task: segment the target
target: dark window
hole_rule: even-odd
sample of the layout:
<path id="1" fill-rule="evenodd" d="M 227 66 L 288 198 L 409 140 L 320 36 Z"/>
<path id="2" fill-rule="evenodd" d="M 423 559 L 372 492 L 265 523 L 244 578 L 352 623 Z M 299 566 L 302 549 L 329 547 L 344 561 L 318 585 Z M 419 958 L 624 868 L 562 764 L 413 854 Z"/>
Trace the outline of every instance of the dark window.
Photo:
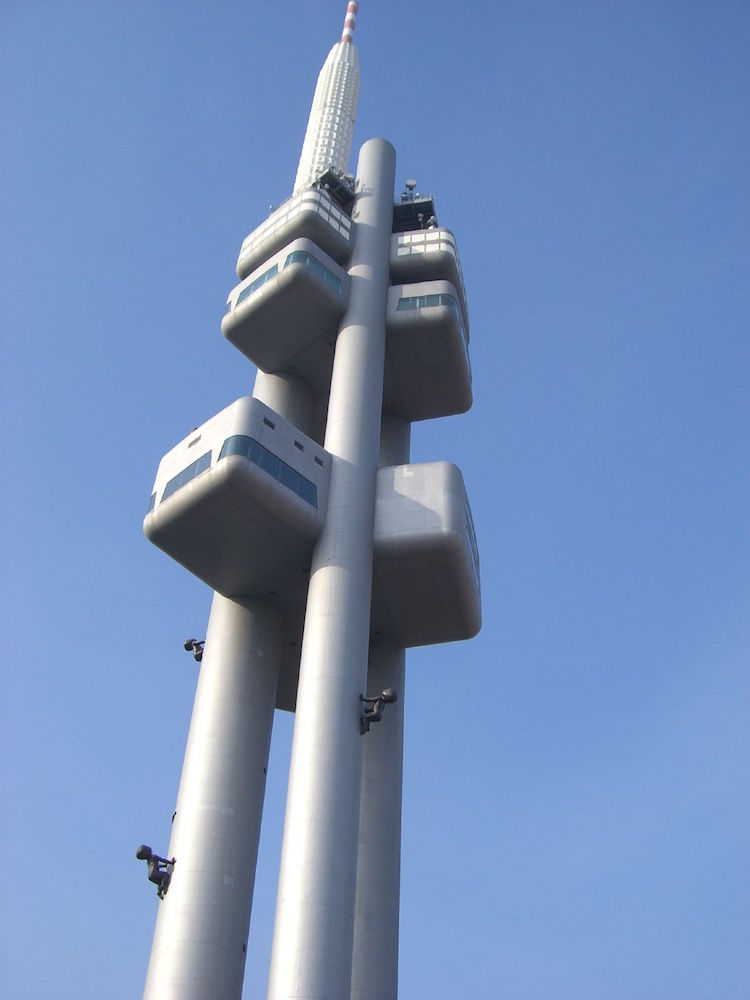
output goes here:
<path id="1" fill-rule="evenodd" d="M 300 475 L 299 478 L 298 491 L 301 498 L 311 505 L 317 508 L 317 493 L 315 485 L 311 482 Z"/>
<path id="2" fill-rule="evenodd" d="M 279 266 L 275 264 L 253 281 L 242 289 L 238 296 L 235 304 L 235 308 L 257 291 L 267 282 L 277 275 Z"/>
<path id="3" fill-rule="evenodd" d="M 172 495 L 183 486 L 210 467 L 211 461 L 211 452 L 209 451 L 191 464 L 176 476 L 169 480 L 164 489 L 161 499 L 163 501 Z"/>
<path id="4" fill-rule="evenodd" d="M 284 267 L 297 263 L 305 266 L 323 282 L 335 290 L 338 295 L 342 294 L 342 285 L 341 280 L 310 253 L 306 251 L 294 251 L 287 256 Z"/>
<path id="5" fill-rule="evenodd" d="M 260 465 L 261 454 L 264 449 L 258 442 L 248 436 L 240 435 L 236 435 L 227 439 L 223 445 L 220 454 L 219 459 L 233 455 L 241 455 L 250 460 L 253 464 Z"/>
<path id="6" fill-rule="evenodd" d="M 279 475 L 275 477 L 279 479 L 282 484 L 293 491 L 299 494 L 299 487 L 298 483 L 300 476 L 297 472 L 285 463 L 280 462 L 280 470 Z"/>
<path id="7" fill-rule="evenodd" d="M 433 294 L 400 298 L 397 305 L 397 311 L 406 311 L 433 306 L 446 305 L 450 307 L 458 317 L 458 305 L 455 298 L 451 295 L 446 293 L 440 293 L 438 294 Z"/>
<path id="8" fill-rule="evenodd" d="M 267 449 L 264 448 L 261 456 L 260 467 L 276 479 L 281 481 L 281 462 L 279 458 Z"/>

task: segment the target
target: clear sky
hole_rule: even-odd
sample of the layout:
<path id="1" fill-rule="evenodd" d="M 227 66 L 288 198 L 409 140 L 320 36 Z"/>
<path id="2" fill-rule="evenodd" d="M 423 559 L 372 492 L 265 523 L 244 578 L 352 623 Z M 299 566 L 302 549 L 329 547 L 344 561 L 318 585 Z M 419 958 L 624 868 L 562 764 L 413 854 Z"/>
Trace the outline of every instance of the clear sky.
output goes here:
<path id="1" fill-rule="evenodd" d="M 357 28 L 362 85 L 354 145 L 382 134 L 397 146 L 399 182 L 412 175 L 436 197 L 439 221 L 457 234 L 470 302 L 475 405 L 468 414 L 414 427 L 413 460 L 450 459 L 462 468 L 472 500 L 482 559 L 484 628 L 475 641 L 410 652 L 406 704 L 401 963 L 401 1000 L 745 1000 L 750 994 L 748 738 L 748 434 L 750 5 L 744 0 L 515 0 L 472 3 L 363 0 Z M 10 1000 L 129 1000 L 142 990 L 157 902 L 134 851 L 142 841 L 166 851 L 197 672 L 181 641 L 205 634 L 209 590 L 145 541 L 140 530 L 159 458 L 192 428 L 253 387 L 253 368 L 220 335 L 219 324 L 241 241 L 291 190 L 317 72 L 341 28 L 346 0 L 305 3 L 4 0 L 0 14 L 2 406 L 4 427 L 2 655 L 2 995 Z M 264 998 L 292 719 L 281 715 L 275 732 L 244 998 Z"/>

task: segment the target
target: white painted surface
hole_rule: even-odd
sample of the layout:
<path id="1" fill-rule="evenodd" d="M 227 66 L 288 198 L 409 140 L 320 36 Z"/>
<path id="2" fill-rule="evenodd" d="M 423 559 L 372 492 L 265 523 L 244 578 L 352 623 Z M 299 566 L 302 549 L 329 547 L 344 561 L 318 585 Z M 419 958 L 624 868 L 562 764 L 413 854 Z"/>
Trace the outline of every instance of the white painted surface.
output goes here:
<path id="1" fill-rule="evenodd" d="M 319 74 L 307 126 L 294 187 L 295 194 L 308 186 L 325 170 L 330 167 L 339 172 L 346 172 L 351 148 L 359 86 L 359 72 L 357 49 L 349 42 L 339 42 L 332 47 Z"/>

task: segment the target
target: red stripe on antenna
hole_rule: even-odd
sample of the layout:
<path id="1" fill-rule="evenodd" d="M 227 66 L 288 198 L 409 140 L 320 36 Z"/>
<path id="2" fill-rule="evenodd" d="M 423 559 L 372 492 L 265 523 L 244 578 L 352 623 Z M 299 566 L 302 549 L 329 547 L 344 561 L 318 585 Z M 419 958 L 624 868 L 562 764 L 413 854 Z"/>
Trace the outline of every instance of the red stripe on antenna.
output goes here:
<path id="1" fill-rule="evenodd" d="M 352 42 L 354 31 L 358 9 L 358 4 L 357 0 L 349 0 L 341 41 L 344 42 Z"/>

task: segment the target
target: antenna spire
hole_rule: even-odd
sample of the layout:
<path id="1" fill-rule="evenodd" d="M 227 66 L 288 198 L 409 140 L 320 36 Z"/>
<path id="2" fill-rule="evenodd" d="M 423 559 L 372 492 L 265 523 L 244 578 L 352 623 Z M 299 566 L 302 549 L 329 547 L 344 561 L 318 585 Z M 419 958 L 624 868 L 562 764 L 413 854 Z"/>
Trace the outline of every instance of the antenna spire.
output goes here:
<path id="1" fill-rule="evenodd" d="M 357 0 L 349 0 L 343 29 L 341 39 L 341 43 L 352 43 L 357 14 L 359 5 Z"/>
<path id="2" fill-rule="evenodd" d="M 304 140 L 294 187 L 295 193 L 313 184 L 329 168 L 340 174 L 346 172 L 351 147 L 359 85 L 358 54 L 352 39 L 359 5 L 357 0 L 349 0 L 341 40 L 334 44 L 319 74 Z"/>

